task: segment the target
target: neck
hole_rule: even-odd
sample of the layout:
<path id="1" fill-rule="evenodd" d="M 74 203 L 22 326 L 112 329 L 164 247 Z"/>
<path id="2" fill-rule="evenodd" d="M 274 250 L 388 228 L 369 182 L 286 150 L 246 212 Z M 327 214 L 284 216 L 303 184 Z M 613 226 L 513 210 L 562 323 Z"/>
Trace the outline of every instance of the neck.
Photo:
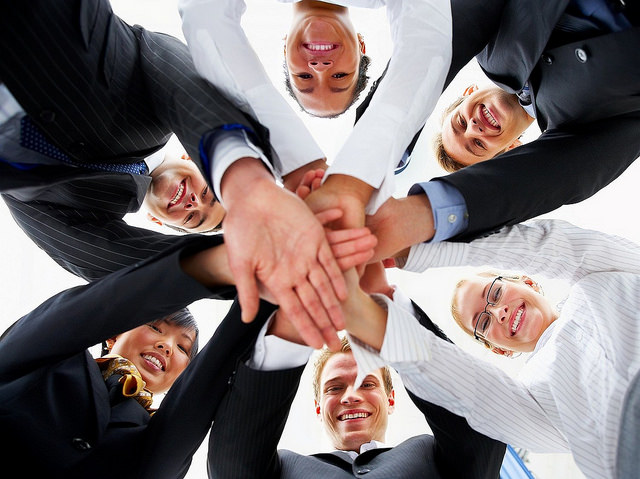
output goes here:
<path id="1" fill-rule="evenodd" d="M 330 3 L 314 0 L 302 0 L 293 4 L 293 8 L 294 16 L 313 14 L 336 15 L 348 15 L 348 8 Z"/>

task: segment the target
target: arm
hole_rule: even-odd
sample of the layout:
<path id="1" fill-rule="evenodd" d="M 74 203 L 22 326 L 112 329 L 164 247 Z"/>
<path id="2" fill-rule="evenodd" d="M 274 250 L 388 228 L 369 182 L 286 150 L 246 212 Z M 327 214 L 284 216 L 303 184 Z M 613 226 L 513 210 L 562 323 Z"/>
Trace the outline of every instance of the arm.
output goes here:
<path id="1" fill-rule="evenodd" d="M 375 328 L 379 330 L 382 326 L 371 324 L 375 317 L 369 317 L 347 325 L 348 332 L 357 338 L 352 344 L 359 369 L 359 376 L 386 363 L 394 367 L 400 374 L 406 387 L 423 400 L 446 408 L 453 413 L 466 418 L 471 427 L 481 433 L 507 443 L 537 451 L 566 451 L 569 447 L 563 434 L 554 426 L 546 412 L 523 383 L 509 376 L 502 370 L 476 358 L 450 343 L 442 340 L 423 328 L 409 312 L 380 297 L 388 307 L 388 317 L 384 325 L 385 333 L 384 338 L 375 338 L 378 344 L 383 343 L 379 353 L 363 348 L 358 340 L 363 340 L 360 336 Z M 505 412 L 505 404 L 509 404 L 509 410 L 518 411 L 517 418 Z M 376 349 L 376 343 L 367 343 Z"/>
<path id="2" fill-rule="evenodd" d="M 474 266 L 490 265 L 496 267 L 519 270 L 530 274 L 539 273 L 551 278 L 566 279 L 574 283 L 587 274 L 606 271 L 640 272 L 640 246 L 626 239 L 592 230 L 582 229 L 562 220 L 536 220 L 524 224 L 516 225 L 504 229 L 499 233 L 467 243 L 457 243 L 419 244 L 412 247 L 404 269 L 411 271 L 423 271 L 429 267 L 469 265 Z"/>
<path id="3" fill-rule="evenodd" d="M 200 250 L 219 245 L 221 238 L 211 237 L 192 237 L 182 239 L 166 252 L 107 276 L 101 280 L 65 291 L 51 298 L 16 323 L 6 334 L 0 342 L 0 376 L 4 380 L 10 380 L 51 362 L 57 361 L 81 351 L 107 338 L 141 325 L 178 310 L 198 299 L 209 297 L 228 297 L 230 288 L 225 288 L 211 282 L 207 285 L 216 288 L 215 294 L 182 270 L 180 262 L 182 255 L 188 256 Z M 214 266 L 223 270 L 224 262 L 220 261 Z M 136 314 L 130 314 L 133 308 Z"/>
<path id="4" fill-rule="evenodd" d="M 241 18 L 246 8 L 243 0 L 181 0 L 178 5 L 182 19 L 182 28 L 197 70 L 202 76 L 222 90 L 235 105 L 254 116 L 269 129 L 271 143 L 279 159 L 275 166 L 280 175 L 285 176 L 304 165 L 325 156 L 301 120 L 273 85 L 252 47 L 241 26 Z"/>
<path id="5" fill-rule="evenodd" d="M 393 43 L 391 60 L 384 80 L 379 86 L 368 108 L 355 126 L 353 131 L 328 170 L 328 175 L 340 174 L 356 177 L 379 191 L 368 208 L 369 213 L 374 212 L 393 192 L 393 171 L 415 133 L 425 122 L 439 98 L 451 60 L 451 35 L 452 27 L 450 2 L 442 0 L 423 2 L 398 1 L 387 1 L 387 9 Z"/>

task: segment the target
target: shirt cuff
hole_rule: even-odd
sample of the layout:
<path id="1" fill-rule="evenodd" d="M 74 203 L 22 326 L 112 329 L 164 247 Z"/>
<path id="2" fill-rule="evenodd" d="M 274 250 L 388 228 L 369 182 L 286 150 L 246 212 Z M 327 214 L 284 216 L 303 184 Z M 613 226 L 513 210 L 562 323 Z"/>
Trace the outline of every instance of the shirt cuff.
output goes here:
<path id="1" fill-rule="evenodd" d="M 422 194 L 426 194 L 430 202 L 434 221 L 435 233 L 433 238 L 428 242 L 440 242 L 456 236 L 467 229 L 469 223 L 467 206 L 463 196 L 458 189 L 451 185 L 440 181 L 430 181 L 413 185 L 409 191 L 409 195 Z"/>
<path id="2" fill-rule="evenodd" d="M 267 371 L 283 370 L 301 366 L 306 364 L 313 350 L 311 347 L 287 341 L 274 335 L 267 335 L 267 330 L 275 315 L 275 311 L 261 330 L 255 344 L 252 356 L 246 361 L 246 365 L 254 370 Z"/>
<path id="3" fill-rule="evenodd" d="M 206 151 L 202 154 L 208 154 L 212 184 L 216 197 L 223 207 L 225 206 L 220 191 L 220 187 L 222 178 L 227 169 L 236 161 L 241 158 L 250 157 L 260 159 L 272 175 L 276 176 L 272 166 L 260 148 L 254 145 L 249 138 L 246 131 L 241 128 L 229 130 L 218 130 L 213 132 L 206 143 Z M 210 162 L 211 157 L 216 159 Z"/>

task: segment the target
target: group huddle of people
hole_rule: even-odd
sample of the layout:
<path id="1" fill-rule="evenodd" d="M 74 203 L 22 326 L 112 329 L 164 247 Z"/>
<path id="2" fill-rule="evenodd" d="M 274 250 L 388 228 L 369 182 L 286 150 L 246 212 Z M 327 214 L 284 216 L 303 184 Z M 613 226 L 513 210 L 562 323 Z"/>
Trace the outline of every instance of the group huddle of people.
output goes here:
<path id="1" fill-rule="evenodd" d="M 88 283 L 57 294 L 7 328 L 0 339 L 0 429 L 6 438 L 0 456 L 24 477 L 183 477 L 208 433 L 207 475 L 218 478 L 498 478 L 507 445 L 538 452 L 570 452 L 586 478 L 636 478 L 640 464 L 640 325 L 640 246 L 626 239 L 536 216 L 586 199 L 618 177 L 640 154 L 640 5 L 632 0 L 291 0 L 291 26 L 284 40 L 284 81 L 292 101 L 285 99 L 267 74 L 242 27 L 244 0 L 177 0 L 185 41 L 126 23 L 113 12 L 108 0 L 0 1 L 0 194 L 21 230 L 59 265 Z M 529 355 L 515 377 L 455 345 L 419 306 L 386 280 L 385 268 L 416 272 L 450 266 L 478 266 L 480 273 L 461 279 L 452 295 L 451 316 L 459 327 L 482 346 L 501 356 Z M 414 145 L 443 91 L 469 61 L 476 61 L 495 86 L 469 89 L 445 110 L 433 142 L 434 158 L 448 174 L 432 179 L 416 178 L 410 190 L 398 195 L 394 181 L 412 159 Z M 315 411 L 336 450 L 308 456 L 277 448 L 304 369 L 317 348 L 313 377 Z M 349 8 L 386 8 L 393 49 L 381 78 L 367 82 L 372 53 L 351 20 Z M 432 431 L 389 447 L 384 439 L 396 399 L 389 368 L 395 370 Z M 334 158 L 327 158 L 300 117 L 305 114 L 330 119 L 356 109 L 354 128 Z M 203 298 L 234 300 L 227 314 L 203 348 L 189 304 Z M 539 278 L 566 280 L 571 289 L 560 306 L 545 297 Z M 123 217 L 140 209 L 169 232 L 129 225 Z M 164 147 L 174 133 L 185 151 L 182 157 L 165 153 Z M 524 145 L 520 136 L 535 120 L 542 134 Z M 88 350 L 99 343 L 102 353 L 96 358 Z"/>

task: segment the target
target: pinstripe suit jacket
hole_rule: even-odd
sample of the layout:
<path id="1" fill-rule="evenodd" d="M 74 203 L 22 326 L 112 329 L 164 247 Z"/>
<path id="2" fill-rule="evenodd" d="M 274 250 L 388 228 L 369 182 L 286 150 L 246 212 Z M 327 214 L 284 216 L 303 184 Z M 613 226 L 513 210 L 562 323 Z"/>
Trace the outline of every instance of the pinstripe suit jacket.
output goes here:
<path id="1" fill-rule="evenodd" d="M 209 180 L 207 160 L 200 157 L 199 145 L 203 135 L 226 125 L 238 125 L 250 131 L 258 144 L 269 157 L 268 131 L 235 107 L 214 87 L 197 74 L 186 46 L 171 36 L 147 31 L 139 26 L 131 27 L 115 16 L 107 0 L 30 0 L 23 2 L 0 1 L 0 79 L 51 142 L 78 162 L 135 162 L 164 146 L 173 131 Z M 22 171 L 0 162 L 0 192 L 11 196 L 8 203 L 21 227 L 59 262 L 77 274 L 92 279 L 148 256 L 148 251 L 160 251 L 172 238 L 128 227 L 121 219 L 124 213 L 138 210 L 151 179 L 145 176 L 84 171 L 80 168 L 48 166 Z"/>
<path id="2" fill-rule="evenodd" d="M 620 175 L 640 154 L 640 97 L 638 88 L 640 76 L 637 47 L 640 41 L 640 27 L 584 39 L 577 37 L 561 45 L 549 43 L 554 27 L 564 12 L 569 1 L 495 0 L 480 2 L 473 0 L 452 0 L 453 34 L 453 56 L 445 87 L 475 55 L 489 79 L 511 92 L 519 91 L 528 78 L 536 96 L 537 120 L 543 133 L 537 140 L 509 151 L 490 161 L 486 161 L 436 179 L 451 184 L 461 192 L 466 202 L 469 221 L 468 229 L 451 240 L 468 241 L 495 232 L 503 226 L 515 224 L 548 212 L 565 204 L 577 203 L 593 195 Z M 587 52 L 587 60 L 583 63 L 576 54 L 576 48 Z M 372 92 L 358 109 L 361 116 L 371 99 Z"/>
<path id="3" fill-rule="evenodd" d="M 0 428 L 6 437 L 0 452 L 0 461 L 16 461 L 23 477 L 85 478 L 90 477 L 159 478 L 174 479 L 186 473 L 193 454 L 208 432 L 216 409 L 228 387 L 228 382 L 238 357 L 249 347 L 264 321 L 274 309 L 272 305 L 262 304 L 256 323 L 244 324 L 239 320 L 240 307 L 234 304 L 214 335 L 175 382 L 152 417 L 134 400 L 129 398 L 118 401 L 111 397 L 99 370 L 86 348 L 103 340 L 161 317 L 204 297 L 231 299 L 236 291 L 231 287 L 209 290 L 185 274 L 179 266 L 179 257 L 221 243 L 219 238 L 199 236 L 179 239 L 170 250 L 132 267 L 127 268 L 87 285 L 71 289 L 55 296 L 17 322 L 0 340 Z"/>
<path id="4" fill-rule="evenodd" d="M 384 448 L 367 451 L 354 460 L 342 452 L 316 454 L 308 456 L 277 448 L 304 367 L 287 370 L 266 372 L 253 370 L 241 363 L 238 367 L 230 390 L 220 406 L 210 435 L 209 454 L 209 473 L 212 478 L 324 479 L 361 477 L 387 479 L 445 478 L 458 479 L 486 479 L 498 477 L 506 446 L 472 430 L 464 419 L 409 393 L 416 406 L 422 411 L 433 433 L 413 437 L 392 448 Z M 445 335 L 415 303 L 415 311 L 423 325 L 445 340 Z"/>

